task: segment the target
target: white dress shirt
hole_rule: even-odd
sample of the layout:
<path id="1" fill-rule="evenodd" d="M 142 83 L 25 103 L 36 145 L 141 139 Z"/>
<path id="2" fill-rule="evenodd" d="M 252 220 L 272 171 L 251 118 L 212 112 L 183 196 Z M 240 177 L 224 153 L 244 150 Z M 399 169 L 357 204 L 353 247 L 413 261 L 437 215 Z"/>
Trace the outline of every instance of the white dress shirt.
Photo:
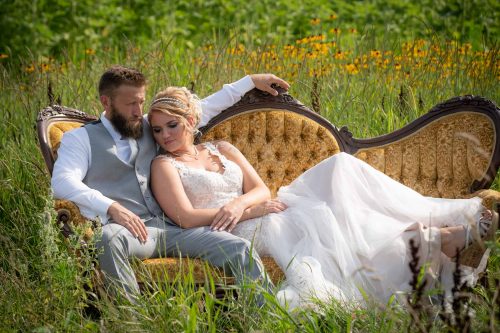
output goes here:
<path id="1" fill-rule="evenodd" d="M 82 182 L 91 163 L 91 148 L 87 131 L 82 127 L 67 132 L 63 135 L 54 167 L 51 182 L 54 197 L 72 201 L 77 204 L 82 215 L 90 219 L 99 218 L 103 224 L 107 223 L 107 212 L 109 207 L 114 201 L 95 190 L 90 188 Z M 225 84 L 221 90 L 201 100 L 202 113 L 199 127 L 206 125 L 210 119 L 217 115 L 223 110 L 238 102 L 244 94 L 255 87 L 250 75 L 245 77 L 231 84 Z M 103 125 L 108 130 L 116 144 L 118 158 L 128 164 L 131 153 L 131 144 L 137 144 L 133 138 L 121 139 L 121 135 L 117 132 L 109 120 L 105 117 L 103 112 L 100 117 Z"/>

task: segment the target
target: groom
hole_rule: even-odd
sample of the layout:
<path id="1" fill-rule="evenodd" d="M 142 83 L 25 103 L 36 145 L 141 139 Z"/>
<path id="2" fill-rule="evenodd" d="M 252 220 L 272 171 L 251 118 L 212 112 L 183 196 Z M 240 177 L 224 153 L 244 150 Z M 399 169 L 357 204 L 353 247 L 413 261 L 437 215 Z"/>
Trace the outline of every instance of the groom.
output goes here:
<path id="1" fill-rule="evenodd" d="M 150 164 L 156 153 L 156 147 L 147 121 L 143 114 L 146 92 L 146 77 L 138 70 L 121 66 L 113 66 L 104 72 L 99 83 L 100 100 L 104 110 L 99 120 L 64 134 L 58 152 L 58 158 L 55 162 L 51 184 L 55 197 L 74 201 L 79 207 L 82 214 L 88 218 L 98 218 L 102 223 L 102 237 L 96 246 L 100 249 L 99 263 L 107 285 L 123 293 L 133 303 L 139 293 L 139 287 L 128 259 L 135 258 L 141 259 L 179 255 L 202 258 L 214 265 L 230 269 L 238 282 L 243 282 L 244 278 L 261 281 L 267 289 L 273 285 L 265 276 L 261 261 L 255 252 L 251 254 L 249 242 L 226 232 L 212 232 L 209 227 L 182 229 L 165 216 L 153 196 L 149 186 Z M 277 95 L 271 84 L 277 84 L 287 89 L 289 84 L 272 74 L 253 74 L 233 83 L 224 85 L 223 89 L 201 101 L 203 111 L 200 126 L 205 125 L 211 118 L 240 100 L 241 96 L 255 87 L 261 90 Z"/>

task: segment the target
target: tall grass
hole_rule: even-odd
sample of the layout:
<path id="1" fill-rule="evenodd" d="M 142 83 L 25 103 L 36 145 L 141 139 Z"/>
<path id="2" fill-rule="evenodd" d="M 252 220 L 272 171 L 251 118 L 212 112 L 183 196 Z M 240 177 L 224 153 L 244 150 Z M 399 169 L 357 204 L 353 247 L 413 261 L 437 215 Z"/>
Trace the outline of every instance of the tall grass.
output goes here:
<path id="1" fill-rule="evenodd" d="M 140 68 L 149 78 L 148 99 L 161 88 L 170 85 L 184 85 L 194 89 L 202 97 L 220 88 L 223 83 L 235 80 L 248 73 L 273 72 L 292 83 L 291 94 L 309 106 L 315 104 L 319 112 L 338 126 L 348 125 L 356 137 L 368 137 L 391 132 L 425 113 L 435 104 L 456 95 L 475 94 L 499 101 L 499 77 L 498 48 L 473 49 L 469 46 L 438 40 L 419 40 L 406 43 L 375 38 L 353 31 L 332 31 L 321 35 L 309 36 L 290 44 L 240 45 L 236 39 L 217 41 L 194 49 L 172 40 L 161 40 L 147 47 L 124 43 L 122 47 L 95 50 L 72 47 L 58 60 L 35 57 L 28 59 L 19 67 L 0 65 L 2 118 L 0 125 L 0 246 L 0 331 L 208 331 L 293 331 L 318 332 L 371 331 L 388 332 L 407 330 L 413 319 L 408 311 L 394 304 L 386 308 L 374 307 L 345 306 L 336 303 L 319 305 L 321 311 L 306 311 L 290 314 L 278 305 L 272 296 L 267 295 L 269 301 L 262 310 L 247 300 L 245 292 L 237 299 L 230 297 L 223 302 L 215 300 L 210 285 L 201 289 L 182 277 L 176 285 L 155 285 L 146 291 L 137 305 L 92 299 L 83 286 L 90 281 L 85 273 L 92 271 L 92 258 L 88 255 L 77 257 L 58 233 L 51 204 L 48 175 L 37 145 L 34 127 L 38 111 L 48 104 L 47 90 L 50 84 L 55 96 L 65 105 L 95 114 L 101 113 L 96 90 L 97 81 L 103 70 L 112 64 L 119 63 Z M 474 330 L 488 330 L 492 313 L 497 315 L 499 307 L 495 289 L 500 277 L 499 246 L 493 248 L 488 277 L 492 283 L 476 288 L 474 295 L 475 316 L 472 322 Z M 431 330 L 458 330 L 437 319 Z M 88 304 L 92 304 L 100 313 L 98 320 L 88 313 Z M 499 188 L 499 176 L 492 187 Z"/>

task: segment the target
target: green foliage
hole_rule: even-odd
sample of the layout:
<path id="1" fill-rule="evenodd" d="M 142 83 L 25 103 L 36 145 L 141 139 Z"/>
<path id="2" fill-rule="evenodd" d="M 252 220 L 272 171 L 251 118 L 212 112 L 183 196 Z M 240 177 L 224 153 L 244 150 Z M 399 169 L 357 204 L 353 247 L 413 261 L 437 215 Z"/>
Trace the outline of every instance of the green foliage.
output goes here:
<path id="1" fill-rule="evenodd" d="M 243 0 L 212 0 L 204 1 L 180 0 L 176 1 L 148 0 L 123 1 L 113 0 L 92 1 L 88 0 L 17 0 L 13 1 L 3 0 L 0 5 L 0 53 L 8 54 L 12 60 L 31 54 L 60 57 L 62 51 L 77 45 L 81 48 L 104 49 L 119 45 L 124 38 L 142 47 L 163 39 L 177 39 L 190 48 L 218 36 L 236 36 L 243 41 L 261 44 L 279 42 L 290 42 L 315 32 L 325 26 L 354 28 L 360 31 L 371 31 L 380 36 L 384 35 L 404 39 L 430 36 L 434 34 L 461 41 L 471 41 L 475 47 L 494 44 L 499 33 L 500 7 L 499 2 L 488 0 L 430 0 L 418 1 L 404 0 L 342 1 L 302 0 L 281 1 L 267 0 L 255 2 Z M 320 20 L 311 23 L 314 18 Z"/>

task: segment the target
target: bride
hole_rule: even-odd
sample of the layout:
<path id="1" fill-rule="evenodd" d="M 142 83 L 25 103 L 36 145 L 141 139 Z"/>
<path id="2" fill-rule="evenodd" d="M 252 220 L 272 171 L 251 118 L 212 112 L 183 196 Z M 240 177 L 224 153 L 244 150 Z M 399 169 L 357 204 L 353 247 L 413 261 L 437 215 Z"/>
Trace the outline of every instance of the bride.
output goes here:
<path id="1" fill-rule="evenodd" d="M 276 199 L 271 199 L 269 190 L 245 157 L 233 146 L 226 142 L 215 142 L 193 145 L 193 139 L 200 116 L 200 109 L 197 99 L 185 88 L 170 87 L 156 95 L 151 105 L 148 117 L 155 139 L 162 151 L 153 162 L 151 168 L 151 188 L 164 213 L 182 228 L 192 228 L 209 225 L 216 232 L 230 232 L 253 242 L 254 248 L 261 256 L 271 255 L 285 273 L 286 281 L 277 295 L 279 300 L 291 307 L 306 306 L 316 299 L 326 301 L 332 298 L 343 301 L 354 300 L 363 301 L 366 294 L 380 302 L 386 303 L 391 295 L 409 291 L 412 274 L 409 268 L 411 257 L 410 239 L 418 248 L 419 267 L 423 267 L 429 286 L 452 290 L 453 258 L 459 249 L 461 258 L 463 281 L 475 283 L 478 273 L 485 268 L 487 254 L 470 255 L 479 249 L 481 240 L 493 238 L 498 222 L 498 214 L 482 208 L 480 199 L 442 199 L 426 197 L 399 183 L 360 160 L 345 153 L 336 154 L 305 172 L 289 185 L 281 188 Z"/>

